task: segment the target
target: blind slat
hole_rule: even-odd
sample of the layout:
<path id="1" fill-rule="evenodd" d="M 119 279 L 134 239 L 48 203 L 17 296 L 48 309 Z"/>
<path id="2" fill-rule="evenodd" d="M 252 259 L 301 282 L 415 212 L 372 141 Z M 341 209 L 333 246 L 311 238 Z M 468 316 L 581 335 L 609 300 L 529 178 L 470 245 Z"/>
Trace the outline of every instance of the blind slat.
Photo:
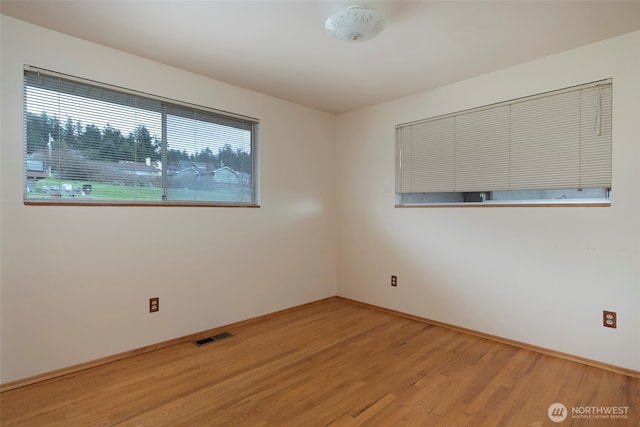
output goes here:
<path id="1" fill-rule="evenodd" d="M 575 188 L 579 186 L 580 122 L 580 93 L 575 91 L 519 103 L 511 106 L 511 190 L 558 188 Z"/>
<path id="2" fill-rule="evenodd" d="M 456 138 L 455 142 L 456 156 L 455 160 L 456 168 L 455 191 L 462 192 L 484 191 L 488 188 L 496 189 L 508 187 L 509 183 L 509 106 L 504 106 L 463 114 L 456 118 Z"/>
<path id="3" fill-rule="evenodd" d="M 454 148 L 455 134 L 455 118 L 448 119 L 420 124 L 412 128 L 411 137 L 411 155 L 407 162 L 410 169 L 410 177 L 409 192 L 454 191 L 455 176 L 454 171 L 455 152 Z"/>

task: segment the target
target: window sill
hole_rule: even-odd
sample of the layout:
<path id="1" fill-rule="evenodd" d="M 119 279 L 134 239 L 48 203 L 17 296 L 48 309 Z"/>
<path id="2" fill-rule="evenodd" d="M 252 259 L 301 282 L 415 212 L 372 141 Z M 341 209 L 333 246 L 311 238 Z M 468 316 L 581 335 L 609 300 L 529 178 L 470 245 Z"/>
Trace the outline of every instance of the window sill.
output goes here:
<path id="1" fill-rule="evenodd" d="M 542 200 L 538 201 L 495 201 L 477 202 L 455 203 L 442 203 L 420 204 L 411 204 L 395 205 L 396 208 L 480 208 L 509 207 L 611 207 L 611 201 L 606 201 L 586 200 L 582 201 L 570 200 L 561 201 Z"/>
<path id="2" fill-rule="evenodd" d="M 48 200 L 24 200 L 24 206 L 80 206 L 123 207 L 197 207 L 230 208 L 260 208 L 260 205 L 256 204 L 227 203 L 195 202 L 187 202 L 181 201 L 171 202 L 167 201 L 163 202 L 115 202 L 115 203 L 103 201 L 57 200 Z"/>

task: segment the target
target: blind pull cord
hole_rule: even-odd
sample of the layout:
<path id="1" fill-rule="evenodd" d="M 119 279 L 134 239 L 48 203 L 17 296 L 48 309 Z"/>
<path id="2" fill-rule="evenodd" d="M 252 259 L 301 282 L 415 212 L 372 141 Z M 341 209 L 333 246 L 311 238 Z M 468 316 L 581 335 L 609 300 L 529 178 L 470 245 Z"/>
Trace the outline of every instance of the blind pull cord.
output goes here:
<path id="1" fill-rule="evenodd" d="M 596 101 L 596 115 L 594 125 L 594 129 L 596 133 L 597 136 L 601 136 L 602 132 L 602 123 L 601 100 L 601 86 L 597 86 Z"/>

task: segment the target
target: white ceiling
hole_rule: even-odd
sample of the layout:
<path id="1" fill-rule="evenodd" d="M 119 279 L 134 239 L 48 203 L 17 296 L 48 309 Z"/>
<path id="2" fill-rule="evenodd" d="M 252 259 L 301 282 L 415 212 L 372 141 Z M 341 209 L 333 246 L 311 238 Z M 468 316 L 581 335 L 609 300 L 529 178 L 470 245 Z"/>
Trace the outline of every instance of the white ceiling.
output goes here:
<path id="1" fill-rule="evenodd" d="M 534 1 L 382 1 L 182 1 L 14 1 L 2 0 L 0 4 L 2 14 L 249 89 L 333 113 L 345 112 L 428 89 L 640 29 L 640 1 Z M 387 27 L 381 35 L 371 41 L 351 43 L 335 40 L 324 31 L 323 23 L 329 15 L 351 4 L 367 5 L 384 13 Z"/>

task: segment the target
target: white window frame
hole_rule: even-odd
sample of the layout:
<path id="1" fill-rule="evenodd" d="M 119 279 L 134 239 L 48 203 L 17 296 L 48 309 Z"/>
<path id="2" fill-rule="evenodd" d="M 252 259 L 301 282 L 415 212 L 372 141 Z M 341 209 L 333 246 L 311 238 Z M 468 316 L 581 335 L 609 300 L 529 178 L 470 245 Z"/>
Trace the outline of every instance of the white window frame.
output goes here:
<path id="1" fill-rule="evenodd" d="M 396 206 L 564 206 L 609 206 L 611 190 L 612 128 L 612 79 L 607 79 L 422 120 L 396 125 Z"/>
<path id="2" fill-rule="evenodd" d="M 257 139 L 259 120 L 254 118 L 157 96 L 31 66 L 25 66 L 24 107 L 24 204 L 29 205 L 82 205 L 259 207 L 258 184 Z M 153 113 L 160 135 L 156 136 L 156 159 L 151 166 L 151 158 L 119 161 L 112 169 L 123 175 L 130 175 L 122 185 L 136 187 L 150 186 L 158 196 L 136 198 L 134 192 L 127 192 L 125 197 L 95 192 L 96 180 L 87 178 L 86 167 L 81 178 L 75 179 L 73 174 L 63 177 L 62 169 L 66 158 L 62 155 L 52 160 L 52 141 L 57 142 L 58 152 L 63 152 L 63 136 L 49 133 L 49 155 L 44 148 L 36 155 L 28 149 L 29 134 L 27 119 L 34 111 L 29 111 L 29 101 L 40 96 L 47 99 L 58 96 L 57 103 L 64 103 L 70 94 L 79 99 L 106 101 L 111 106 L 127 106 L 124 115 L 137 116 L 141 111 Z M 171 143 L 178 140 L 178 135 L 193 143 L 194 151 L 185 162 L 191 164 L 192 180 L 201 179 L 199 188 L 177 188 L 179 172 L 168 160 L 169 150 L 186 146 Z M 221 147 L 234 138 L 240 138 L 249 151 L 239 148 L 232 149 L 231 158 L 242 159 L 243 169 L 233 169 L 222 161 L 222 148 L 210 155 L 217 163 L 211 162 L 203 165 L 194 160 L 200 148 Z M 77 170 L 91 164 L 79 149 L 73 148 L 73 157 L 80 166 L 75 166 Z M 47 117 L 52 116 L 58 121 L 58 133 L 62 132 L 66 118 L 62 116 L 60 107 L 57 112 L 49 111 Z M 45 193 L 38 181 L 57 180 L 56 191 L 47 186 Z M 38 88 L 45 95 L 28 95 L 28 89 Z M 58 174 L 50 166 L 58 161 Z M 212 136 L 212 128 L 223 136 Z M 107 164 L 105 158 L 93 161 Z M 125 99 L 135 99 L 135 108 L 130 102 Z M 205 131 L 209 131 L 208 136 L 200 136 Z"/>

